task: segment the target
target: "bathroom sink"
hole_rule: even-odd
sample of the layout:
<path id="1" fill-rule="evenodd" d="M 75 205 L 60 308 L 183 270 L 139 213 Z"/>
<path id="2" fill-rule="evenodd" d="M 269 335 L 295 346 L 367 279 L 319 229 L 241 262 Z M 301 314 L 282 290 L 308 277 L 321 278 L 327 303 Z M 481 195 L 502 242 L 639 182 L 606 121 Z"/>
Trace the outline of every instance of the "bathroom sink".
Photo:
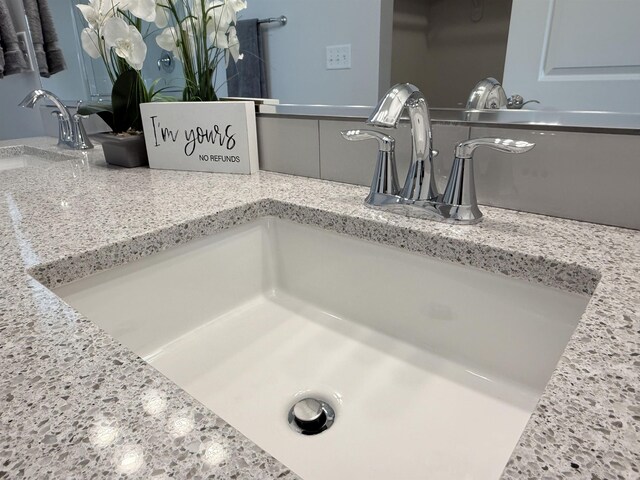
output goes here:
<path id="1" fill-rule="evenodd" d="M 16 145 L 18 146 L 0 147 L 0 171 L 28 167 L 46 166 L 56 161 L 72 159 L 75 157 L 57 152 L 53 152 L 38 148 L 26 145 Z"/>
<path id="2" fill-rule="evenodd" d="M 264 218 L 56 288 L 54 292 L 306 480 L 335 479 L 498 479 L 588 302 L 588 296 L 569 293 L 275 218 Z M 293 404 L 309 396 L 330 404 L 336 412 L 334 425 L 317 435 L 302 435 L 291 428 L 286 418 Z"/>

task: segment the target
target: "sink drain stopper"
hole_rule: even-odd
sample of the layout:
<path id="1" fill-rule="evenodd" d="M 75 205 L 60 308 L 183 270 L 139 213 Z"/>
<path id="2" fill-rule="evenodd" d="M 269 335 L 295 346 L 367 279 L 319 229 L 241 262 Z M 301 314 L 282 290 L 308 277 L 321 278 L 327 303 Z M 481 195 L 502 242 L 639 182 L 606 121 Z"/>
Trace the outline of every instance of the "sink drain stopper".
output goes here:
<path id="1" fill-rule="evenodd" d="M 312 398 L 306 398 L 299 401 L 291 407 L 288 416 L 288 420 L 289 424 L 293 430 L 304 435 L 316 435 L 328 429 L 334 423 L 335 417 L 335 412 L 331 406 L 325 402 Z"/>

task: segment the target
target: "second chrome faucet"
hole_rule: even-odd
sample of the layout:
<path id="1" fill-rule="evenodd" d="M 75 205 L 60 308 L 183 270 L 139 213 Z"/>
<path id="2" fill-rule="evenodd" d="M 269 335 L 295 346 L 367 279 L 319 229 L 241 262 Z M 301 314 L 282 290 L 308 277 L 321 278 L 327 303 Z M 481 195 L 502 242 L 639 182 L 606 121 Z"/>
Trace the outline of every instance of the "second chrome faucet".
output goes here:
<path id="1" fill-rule="evenodd" d="M 46 90 L 36 89 L 31 92 L 20 102 L 19 106 L 32 109 L 38 101 L 44 98 L 52 102 L 57 109 L 53 113 L 58 117 L 59 131 L 58 145 L 62 147 L 78 150 L 85 150 L 94 148 L 88 136 L 82 123 L 83 116 L 77 113 L 72 115 L 68 109 L 59 98 L 52 93 Z"/>
<path id="2" fill-rule="evenodd" d="M 387 210 L 407 216 L 460 224 L 475 224 L 483 218 L 477 204 L 473 168 L 473 152 L 480 147 L 487 147 L 507 153 L 525 153 L 536 145 L 529 142 L 495 138 L 485 138 L 469 140 L 459 143 L 455 150 L 455 157 L 444 193 L 439 193 L 435 180 L 433 164 L 434 154 L 431 124 L 428 105 L 423 94 L 412 83 L 396 84 L 383 97 L 367 121 L 370 126 L 386 128 L 396 128 L 404 111 L 408 111 L 412 135 L 412 157 L 404 186 L 399 188 L 395 159 L 395 142 L 392 137 L 373 130 L 353 130 L 341 132 L 344 138 L 351 141 L 374 139 L 378 141 L 379 147 L 378 159 L 370 191 L 364 202 L 370 207 Z"/>

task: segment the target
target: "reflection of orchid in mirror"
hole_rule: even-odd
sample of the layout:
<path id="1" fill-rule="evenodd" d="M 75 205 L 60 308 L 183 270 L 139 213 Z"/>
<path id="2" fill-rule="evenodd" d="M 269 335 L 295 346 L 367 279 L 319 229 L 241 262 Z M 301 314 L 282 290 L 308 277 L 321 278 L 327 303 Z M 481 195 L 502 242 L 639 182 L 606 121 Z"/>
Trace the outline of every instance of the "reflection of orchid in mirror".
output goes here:
<path id="1" fill-rule="evenodd" d="M 157 0 L 156 4 L 169 18 L 171 25 L 164 29 L 156 38 L 158 45 L 178 58 L 182 63 L 186 86 L 183 92 L 183 101 L 203 101 L 218 100 L 212 80 L 217 67 L 223 59 L 228 62 L 230 57 L 236 62 L 241 59 L 239 42 L 236 32 L 237 13 L 247 7 L 246 0 Z"/>

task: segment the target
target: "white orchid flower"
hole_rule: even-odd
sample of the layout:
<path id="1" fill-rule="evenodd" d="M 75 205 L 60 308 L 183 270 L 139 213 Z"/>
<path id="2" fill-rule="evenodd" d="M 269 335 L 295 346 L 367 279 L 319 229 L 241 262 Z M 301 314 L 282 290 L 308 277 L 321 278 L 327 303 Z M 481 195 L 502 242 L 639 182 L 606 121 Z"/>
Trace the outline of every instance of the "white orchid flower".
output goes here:
<path id="1" fill-rule="evenodd" d="M 233 10 L 236 13 L 247 8 L 247 4 L 246 0 L 227 0 L 227 2 L 226 2 Z"/>
<path id="2" fill-rule="evenodd" d="M 170 15 L 166 7 L 168 6 L 168 0 L 157 0 L 155 11 L 155 25 L 159 28 L 164 28 L 168 25 L 169 21 L 169 17 Z"/>
<path id="3" fill-rule="evenodd" d="M 98 28 L 100 21 L 99 11 L 93 8 L 93 6 L 89 4 L 78 4 L 75 6 L 79 9 L 88 25 L 93 29 Z"/>
<path id="4" fill-rule="evenodd" d="M 229 42 L 227 33 L 231 27 L 227 25 L 225 28 L 211 29 L 208 35 L 210 43 L 217 48 L 225 49 L 229 47 Z"/>
<path id="5" fill-rule="evenodd" d="M 231 24 L 237 22 L 236 11 L 231 3 L 231 2 L 220 0 L 214 0 L 211 6 L 213 7 L 210 11 L 210 17 L 213 21 L 213 28 L 220 28 L 226 32 Z"/>
<path id="6" fill-rule="evenodd" d="M 101 41 L 97 33 L 93 28 L 89 27 L 83 29 L 81 33 L 81 40 L 82 46 L 84 50 L 91 58 L 95 59 L 100 58 L 101 54 L 99 44 Z"/>
<path id="7" fill-rule="evenodd" d="M 107 18 L 114 16 L 117 10 L 119 2 L 118 0 L 89 0 L 88 4 L 80 4 L 76 5 L 82 14 L 85 20 L 90 27 L 97 30 Z"/>
<path id="8" fill-rule="evenodd" d="M 171 52 L 176 57 L 180 58 L 180 50 L 178 46 L 179 37 L 179 33 L 175 27 L 170 27 L 164 29 L 156 38 L 156 43 L 164 50 Z"/>
<path id="9" fill-rule="evenodd" d="M 106 20 L 103 25 L 102 34 L 107 48 L 113 48 L 116 54 L 123 59 L 135 70 L 141 70 L 146 56 L 147 48 L 142 36 L 136 28 L 120 18 L 113 17 Z"/>
<path id="10" fill-rule="evenodd" d="M 157 13 L 157 4 L 156 0 L 88 0 L 88 4 L 80 4 L 76 5 L 91 28 L 100 29 L 104 22 L 109 18 L 116 16 L 118 10 L 124 11 L 128 11 L 136 17 L 148 22 L 155 21 Z"/>
<path id="11" fill-rule="evenodd" d="M 147 22 L 153 22 L 156 20 L 157 10 L 156 0 L 120 0 L 121 4 L 120 9 L 127 10 L 136 17 Z"/>
<path id="12" fill-rule="evenodd" d="M 227 38 L 228 45 L 226 55 L 226 59 L 227 63 L 229 62 L 229 53 L 236 63 L 244 57 L 240 53 L 240 45 L 235 26 L 230 26 L 228 33 L 228 40 Z"/>
<path id="13" fill-rule="evenodd" d="M 229 46 L 227 35 L 231 27 L 237 20 L 235 11 L 230 4 L 221 0 L 209 1 L 207 8 L 208 12 L 207 23 L 207 33 L 210 41 L 215 47 L 225 49 Z"/>

